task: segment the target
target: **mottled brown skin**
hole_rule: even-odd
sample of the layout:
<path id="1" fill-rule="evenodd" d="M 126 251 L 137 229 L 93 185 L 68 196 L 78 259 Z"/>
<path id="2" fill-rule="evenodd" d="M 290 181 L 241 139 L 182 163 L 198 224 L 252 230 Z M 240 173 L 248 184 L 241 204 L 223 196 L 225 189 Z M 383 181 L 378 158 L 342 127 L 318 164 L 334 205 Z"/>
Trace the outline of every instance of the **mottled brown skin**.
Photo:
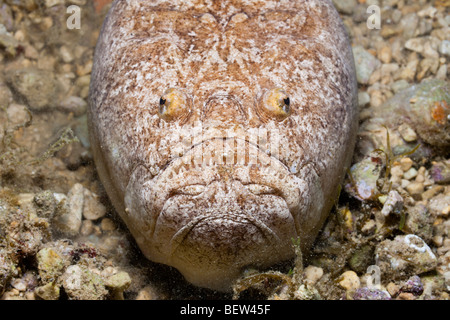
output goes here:
<path id="1" fill-rule="evenodd" d="M 151 260 L 173 266 L 195 285 L 224 291 L 229 290 L 232 283 L 248 267 L 263 268 L 294 258 L 292 239 L 299 238 L 304 251 L 310 247 L 327 216 L 352 155 L 357 126 L 355 71 L 351 49 L 341 21 L 330 1 L 141 1 L 115 1 L 105 22 L 97 45 L 91 83 L 89 121 L 93 151 L 99 174 L 114 205 L 135 238 L 143 253 Z M 179 103 L 169 105 L 167 113 L 161 109 L 169 99 L 166 91 L 174 87 Z M 266 139 L 255 140 L 252 132 L 267 130 Z"/>

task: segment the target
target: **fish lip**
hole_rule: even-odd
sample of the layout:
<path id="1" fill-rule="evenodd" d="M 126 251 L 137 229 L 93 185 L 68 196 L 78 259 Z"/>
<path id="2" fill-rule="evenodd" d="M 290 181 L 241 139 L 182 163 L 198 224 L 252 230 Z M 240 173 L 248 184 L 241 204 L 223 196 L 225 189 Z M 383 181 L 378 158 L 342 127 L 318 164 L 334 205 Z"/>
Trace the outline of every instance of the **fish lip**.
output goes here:
<path id="1" fill-rule="evenodd" d="M 170 247 L 170 257 L 172 258 L 175 254 L 178 248 L 193 229 L 199 224 L 207 220 L 226 219 L 232 220 L 235 223 L 237 218 L 242 223 L 249 223 L 258 228 L 266 239 L 268 239 L 270 245 L 274 246 L 281 241 L 274 231 L 270 229 L 267 225 L 251 216 L 244 214 L 245 215 L 231 214 L 226 214 L 222 215 L 201 215 L 194 218 L 186 225 L 179 229 L 171 239 L 169 247 Z"/>

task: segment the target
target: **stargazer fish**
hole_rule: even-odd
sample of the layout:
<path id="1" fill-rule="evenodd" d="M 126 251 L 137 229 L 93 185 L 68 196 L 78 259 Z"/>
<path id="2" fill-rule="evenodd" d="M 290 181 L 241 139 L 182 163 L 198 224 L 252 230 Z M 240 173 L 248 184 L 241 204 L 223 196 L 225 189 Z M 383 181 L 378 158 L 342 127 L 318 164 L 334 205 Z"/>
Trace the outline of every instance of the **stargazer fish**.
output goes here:
<path id="1" fill-rule="evenodd" d="M 224 291 L 230 290 L 232 283 L 248 268 L 263 269 L 294 258 L 292 239 L 298 239 L 305 253 L 312 245 L 337 196 L 340 185 L 351 159 L 357 130 L 357 88 L 354 63 L 349 40 L 339 15 L 329 0 L 270 1 L 262 0 L 189 0 L 153 1 L 121 0 L 113 3 L 103 26 L 96 48 L 89 97 L 89 125 L 92 148 L 99 175 L 112 202 L 145 256 L 152 261 L 176 267 L 193 285 Z"/>

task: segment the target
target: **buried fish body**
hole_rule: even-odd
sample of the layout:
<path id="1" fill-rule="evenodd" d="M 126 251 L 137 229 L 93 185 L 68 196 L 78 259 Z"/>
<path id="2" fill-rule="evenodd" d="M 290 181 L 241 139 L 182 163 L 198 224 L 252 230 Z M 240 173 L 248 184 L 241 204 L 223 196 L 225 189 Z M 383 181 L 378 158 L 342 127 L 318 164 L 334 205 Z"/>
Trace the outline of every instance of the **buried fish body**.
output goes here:
<path id="1" fill-rule="evenodd" d="M 230 290 L 232 282 L 248 267 L 264 268 L 294 258 L 292 239 L 299 238 L 303 251 L 310 247 L 330 210 L 352 155 L 357 128 L 356 85 L 353 56 L 342 22 L 330 1 L 246 1 L 231 0 L 212 2 L 204 0 L 150 1 L 127 0 L 114 2 L 102 28 L 95 54 L 89 98 L 89 128 L 94 157 L 100 177 L 111 200 L 144 254 L 150 260 L 175 267 L 194 285 L 224 291 Z"/>

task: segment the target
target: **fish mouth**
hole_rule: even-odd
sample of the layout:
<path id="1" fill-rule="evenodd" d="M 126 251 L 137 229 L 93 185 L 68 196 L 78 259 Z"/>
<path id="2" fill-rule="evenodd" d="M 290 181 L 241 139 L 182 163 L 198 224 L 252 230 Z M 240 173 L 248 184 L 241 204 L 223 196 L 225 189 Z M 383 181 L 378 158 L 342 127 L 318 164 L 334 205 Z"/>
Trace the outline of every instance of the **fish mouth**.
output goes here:
<path id="1" fill-rule="evenodd" d="M 195 228 L 202 224 L 213 221 L 219 221 L 228 220 L 234 223 L 244 224 L 248 224 L 254 226 L 264 238 L 270 246 L 275 246 L 281 242 L 279 237 L 277 236 L 275 232 L 262 222 L 254 217 L 244 214 L 240 215 L 236 214 L 227 214 L 225 215 L 204 215 L 198 216 L 193 219 L 185 226 L 178 230 L 178 231 L 172 238 L 170 242 L 171 254 L 169 255 L 173 256 L 176 252 L 180 245 L 182 244 L 192 231 Z"/>
<path id="2" fill-rule="evenodd" d="M 164 251 L 171 257 L 186 239 L 192 239 L 199 228 L 208 224 L 220 227 L 220 220 L 234 223 L 233 229 L 248 227 L 258 240 L 273 248 L 286 241 L 280 241 L 280 232 L 279 221 L 282 219 L 293 227 L 289 232 L 294 238 L 298 233 L 297 213 L 301 200 L 298 180 L 277 157 L 250 141 L 236 137 L 226 138 L 219 137 L 202 141 L 192 146 L 182 155 L 170 161 L 166 167 L 152 180 L 152 195 L 150 200 L 151 212 L 155 213 L 151 234 L 152 238 L 164 238 L 168 245 Z M 166 225 L 171 225 L 170 235 L 166 233 Z M 182 207 L 187 205 L 192 206 L 190 212 Z M 270 207 L 270 213 L 266 212 L 262 207 Z M 278 207 L 282 213 L 276 213 Z M 273 203 L 278 204 L 276 209 Z M 228 241 L 221 238 L 223 242 Z"/>

